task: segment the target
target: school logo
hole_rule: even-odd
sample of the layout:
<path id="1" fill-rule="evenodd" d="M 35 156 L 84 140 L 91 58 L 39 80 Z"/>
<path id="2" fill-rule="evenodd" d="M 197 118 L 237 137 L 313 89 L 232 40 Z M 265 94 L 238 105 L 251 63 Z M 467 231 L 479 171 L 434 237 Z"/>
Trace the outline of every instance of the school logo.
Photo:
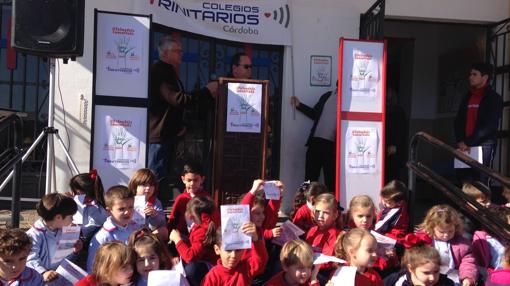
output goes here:
<path id="1" fill-rule="evenodd" d="M 289 6 L 290 5 L 286 4 L 285 5 L 273 11 L 272 16 L 273 14 L 273 20 L 277 21 L 279 24 L 284 25 L 285 28 L 288 28 L 290 21 L 290 11 Z M 267 12 L 263 15 L 267 18 L 271 17 L 271 12 Z"/>

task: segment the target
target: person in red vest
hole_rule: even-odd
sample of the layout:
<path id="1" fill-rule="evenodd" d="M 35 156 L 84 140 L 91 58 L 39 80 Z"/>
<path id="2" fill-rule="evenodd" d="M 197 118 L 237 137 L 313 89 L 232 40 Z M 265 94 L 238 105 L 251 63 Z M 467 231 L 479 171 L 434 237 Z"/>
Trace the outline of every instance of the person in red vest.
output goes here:
<path id="1" fill-rule="evenodd" d="M 470 90 L 461 102 L 454 123 L 456 142 L 456 147 L 461 151 L 469 151 L 471 147 L 478 146 L 482 146 L 483 160 L 484 165 L 491 167 L 492 161 L 497 143 L 497 135 L 499 123 L 502 113 L 503 104 L 501 96 L 490 86 L 490 81 L 493 71 L 493 65 L 484 63 L 476 63 L 471 66 L 469 77 Z M 480 178 L 486 183 L 487 179 Z"/>

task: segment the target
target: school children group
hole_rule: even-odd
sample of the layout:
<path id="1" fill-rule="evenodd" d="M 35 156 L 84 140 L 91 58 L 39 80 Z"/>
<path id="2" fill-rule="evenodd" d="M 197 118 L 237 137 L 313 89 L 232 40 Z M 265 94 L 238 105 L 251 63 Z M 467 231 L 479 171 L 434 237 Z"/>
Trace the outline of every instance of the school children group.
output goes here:
<path id="1" fill-rule="evenodd" d="M 322 183 L 306 182 L 301 185 L 295 199 L 295 206 L 290 218 L 293 223 L 306 233 L 301 237 L 288 239 L 282 246 L 273 243 L 273 239 L 288 235 L 277 224 L 281 200 L 266 200 L 264 196 L 264 180 L 255 180 L 252 187 L 239 202 L 250 207 L 250 220 L 240 227 L 240 231 L 252 238 L 252 249 L 226 250 L 222 243 L 220 214 L 209 193 L 201 187 L 205 177 L 199 166 L 189 164 L 184 167 L 181 178 L 186 189 L 175 200 L 170 216 L 166 219 L 161 203 L 156 197 L 158 185 L 155 175 L 148 169 L 140 169 L 134 173 L 127 186 L 114 186 L 104 192 L 99 175 L 95 172 L 77 175 L 70 180 L 70 191 L 66 194 L 55 193 L 44 196 L 38 204 L 37 211 L 40 217 L 26 233 L 18 229 L 0 230 L 0 285 L 44 285 L 58 278 L 57 267 L 63 262 L 54 259 L 63 227 L 71 225 L 78 209 L 77 196 L 85 195 L 79 210 L 82 215 L 81 238 L 74 243 L 73 253 L 66 258 L 85 268 L 89 275 L 74 285 L 147 285 L 149 273 L 154 270 L 181 269 L 182 277 L 175 285 L 266 285 L 270 286 L 297 285 L 417 286 L 450 285 L 510 285 L 510 248 L 483 229 L 475 230 L 472 241 L 464 237 L 464 222 L 462 216 L 449 205 L 436 205 L 428 211 L 424 220 L 414 233 L 408 233 L 409 224 L 405 185 L 398 181 L 391 181 L 381 190 L 379 211 L 369 196 L 361 195 L 353 197 L 345 214 L 332 193 Z M 486 194 L 470 184 L 464 184 L 463 191 L 506 222 L 510 224 L 510 210 L 505 206 L 491 206 Z M 133 220 L 135 196 L 145 196 L 145 225 L 138 225 Z M 396 240 L 395 246 L 380 247 L 377 238 L 379 234 Z M 325 263 L 313 264 L 319 254 L 344 260 L 326 259 Z M 280 190 L 280 199 L 284 196 L 284 185 L 277 180 L 275 184 Z"/>

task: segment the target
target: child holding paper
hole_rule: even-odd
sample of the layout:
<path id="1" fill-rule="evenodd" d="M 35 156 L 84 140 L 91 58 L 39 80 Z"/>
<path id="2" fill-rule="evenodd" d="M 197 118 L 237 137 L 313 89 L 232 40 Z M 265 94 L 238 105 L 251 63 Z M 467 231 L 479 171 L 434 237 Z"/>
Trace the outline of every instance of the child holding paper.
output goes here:
<path id="1" fill-rule="evenodd" d="M 32 248 L 28 257 L 27 265 L 42 274 L 45 282 L 53 280 L 59 275 L 55 270 L 59 265 L 62 259 L 56 261 L 55 259 L 60 237 L 62 234 L 62 228 L 71 225 L 73 217 L 77 210 L 77 205 L 73 199 L 62 194 L 56 193 L 51 193 L 43 197 L 37 205 L 37 212 L 40 217 L 26 233 L 32 238 Z M 73 252 L 76 254 L 82 249 L 82 241 L 78 239 L 74 244 Z M 68 260 L 74 260 L 72 253 Z"/>
<path id="2" fill-rule="evenodd" d="M 452 286 L 454 285 L 453 281 L 447 278 L 446 275 L 441 274 L 439 270 L 441 262 L 440 255 L 436 249 L 427 245 L 417 245 L 406 250 L 402 260 L 402 264 L 405 268 L 397 273 L 394 273 L 384 279 L 384 286 L 391 286 L 404 285 L 415 286 Z"/>
<path id="3" fill-rule="evenodd" d="M 105 199 L 107 210 L 110 215 L 105 222 L 102 227 L 95 235 L 90 242 L 87 260 L 87 271 L 90 272 L 93 266 L 95 253 L 101 244 L 109 241 L 116 240 L 123 242 L 127 244 L 130 234 L 139 228 L 139 225 L 132 221 L 134 206 L 134 196 L 126 186 L 118 185 L 110 188 L 105 195 Z"/>
<path id="4" fill-rule="evenodd" d="M 454 209 L 447 205 L 436 205 L 429 210 L 422 224 L 420 224 L 421 234 L 432 240 L 432 244 L 439 252 L 441 259 L 441 263 L 440 272 L 449 276 L 455 282 L 467 286 L 476 284 L 478 277 L 478 271 L 475 259 L 472 252 L 471 242 L 462 236 L 462 221 L 459 215 Z"/>
<path id="5" fill-rule="evenodd" d="M 271 199 L 264 199 L 263 195 L 264 195 L 263 191 L 265 183 L 264 180 L 258 179 L 253 182 L 252 188 L 245 195 L 239 204 L 246 204 L 250 205 L 250 219 L 256 226 L 259 233 L 259 237 L 266 239 L 270 239 L 278 236 L 281 232 L 280 228 L 275 227 L 278 220 L 278 212 L 280 207 L 281 199 L 283 195 L 284 186 L 281 181 L 274 181 L 274 185 L 280 190 L 279 200 Z"/>
<path id="6" fill-rule="evenodd" d="M 366 195 L 353 196 L 349 204 L 348 217 L 348 225 L 350 229 L 359 228 L 364 229 L 368 231 L 373 230 L 376 211 L 376 208 L 374 203 L 370 197 Z M 381 275 L 389 274 L 398 263 L 398 258 L 396 254 L 395 248 L 385 250 L 385 257 L 377 257 L 373 267 L 378 270 Z"/>
<path id="7" fill-rule="evenodd" d="M 201 187 L 205 178 L 201 166 L 195 163 L 189 163 L 183 166 L 183 171 L 181 174 L 181 179 L 185 187 L 183 193 L 176 197 L 175 201 L 172 207 L 172 211 L 167 222 L 168 230 L 178 229 L 181 234 L 188 235 L 188 226 L 185 217 L 185 215 L 187 204 L 194 196 L 206 196 L 210 197 L 209 194 Z"/>
<path id="8" fill-rule="evenodd" d="M 339 231 L 336 226 L 336 222 L 338 215 L 337 201 L 334 195 L 329 193 L 324 193 L 315 198 L 314 203 L 314 219 L 317 225 L 310 229 L 306 235 L 306 242 L 310 244 L 315 253 L 321 253 L 332 257 L 334 253 L 335 242 Z M 319 279 L 324 282 L 330 275 L 333 266 L 330 262 L 326 264 L 321 264 L 320 268 Z"/>
<path id="9" fill-rule="evenodd" d="M 213 217 L 215 210 L 214 202 L 206 196 L 196 196 L 187 204 L 186 217 L 193 222 L 190 232 L 189 241 L 182 238 L 178 230 L 175 229 L 170 232 L 170 240 L 175 243 L 178 252 L 181 258 L 185 263 L 184 267 L 188 280 L 191 285 L 200 285 L 201 280 L 205 277 L 209 269 L 217 263 L 218 257 L 214 251 L 213 246 L 216 233 L 216 225 L 220 225 L 218 222 L 214 222 Z"/>
<path id="10" fill-rule="evenodd" d="M 280 260 L 283 270 L 268 281 L 266 286 L 285 286 L 296 285 L 319 286 L 320 284 L 317 277 L 319 267 L 313 267 L 313 252 L 310 246 L 304 241 L 298 239 L 296 240 L 291 240 L 284 244 L 280 254 Z"/>
<path id="11" fill-rule="evenodd" d="M 29 236 L 21 230 L 15 229 L 8 230 L 0 230 L 0 285 L 17 285 L 19 286 L 44 285 L 42 276 L 38 272 L 31 268 L 26 266 L 28 256 L 32 246 L 32 243 Z"/>
<path id="12" fill-rule="evenodd" d="M 129 239 L 128 247 L 134 251 L 136 255 L 135 260 L 136 271 L 135 276 L 136 286 L 147 286 L 149 272 L 155 270 L 170 270 L 173 265 L 172 259 L 165 245 L 152 233 L 150 229 L 142 228 L 132 233 Z"/>
<path id="13" fill-rule="evenodd" d="M 99 229 L 103 224 L 108 216 L 104 199 L 104 189 L 100 178 L 96 170 L 92 170 L 88 173 L 79 174 L 71 178 L 69 185 L 71 189 L 71 193 L 76 201 L 78 200 L 82 205 L 83 209 L 77 211 L 81 211 L 82 222 L 75 222 L 76 224 L 81 225 L 81 229 L 86 241 L 89 241 L 92 237 Z"/>
<path id="14" fill-rule="evenodd" d="M 339 267 L 333 275 L 337 279 L 345 282 L 349 279 L 354 279 L 354 283 L 350 283 L 351 285 L 362 286 L 384 286 L 383 282 L 380 276 L 372 267 L 377 257 L 376 251 L 377 247 L 377 242 L 374 236 L 367 230 L 359 228 L 356 228 L 338 235 L 335 246 L 335 256 L 336 256 L 347 261 L 348 265 Z M 342 268 L 347 266 L 355 267 L 355 272 L 353 276 L 348 275 L 348 272 L 342 271 Z M 327 285 L 333 285 L 332 281 L 330 280 Z M 345 278 L 341 276 L 346 275 Z"/>
<path id="15" fill-rule="evenodd" d="M 134 271 L 133 269 L 134 259 L 132 250 L 122 242 L 118 241 L 111 241 L 103 244 L 97 249 L 97 252 L 90 274 L 78 282 L 75 286 L 101 286 L 106 285 L 110 286 L 129 285 L 132 281 Z"/>
<path id="16" fill-rule="evenodd" d="M 381 208 L 377 216 L 377 221 L 374 230 L 383 235 L 394 239 L 400 242 L 404 238 L 408 231 L 409 223 L 409 216 L 408 216 L 406 199 L 408 190 L 403 182 L 396 180 L 392 180 L 382 188 L 380 193 L 381 201 Z"/>
<path id="17" fill-rule="evenodd" d="M 144 213 L 146 217 L 145 221 L 145 225 L 149 227 L 158 237 L 162 241 L 168 241 L 168 230 L 166 227 L 166 219 L 161 202 L 158 200 L 156 195 L 158 190 L 158 181 L 154 173 L 149 169 L 143 168 L 136 171 L 131 177 L 128 184 L 128 187 L 135 196 L 145 196 L 145 206 Z"/>
<path id="18" fill-rule="evenodd" d="M 318 182 L 313 182 L 307 181 L 303 182 L 299 188 L 294 200 L 294 209 L 291 215 L 292 222 L 301 229 L 306 231 L 316 225 L 313 219 L 313 204 L 314 198 L 324 193 L 329 192 L 326 186 Z"/>
<path id="19" fill-rule="evenodd" d="M 252 222 L 246 222 L 241 227 L 241 231 L 246 234 L 252 237 L 252 247 L 248 258 L 243 259 L 243 249 L 225 250 L 222 241 L 222 235 L 221 230 L 217 231 L 215 239 L 214 248 L 216 254 L 220 256 L 217 265 L 210 270 L 202 282 L 202 286 L 215 286 L 238 285 L 250 285 L 252 281 L 254 274 L 263 270 L 267 262 L 268 257 L 263 240 L 258 239 L 256 227 Z"/>

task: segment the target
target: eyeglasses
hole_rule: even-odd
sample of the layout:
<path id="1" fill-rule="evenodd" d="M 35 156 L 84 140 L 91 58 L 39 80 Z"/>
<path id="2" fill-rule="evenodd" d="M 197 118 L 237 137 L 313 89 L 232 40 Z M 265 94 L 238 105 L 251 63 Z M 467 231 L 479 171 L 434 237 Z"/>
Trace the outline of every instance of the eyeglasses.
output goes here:
<path id="1" fill-rule="evenodd" d="M 246 69 L 251 69 L 252 67 L 253 66 L 249 64 L 245 64 L 243 65 L 239 65 L 237 66 L 241 66 L 245 68 Z"/>

